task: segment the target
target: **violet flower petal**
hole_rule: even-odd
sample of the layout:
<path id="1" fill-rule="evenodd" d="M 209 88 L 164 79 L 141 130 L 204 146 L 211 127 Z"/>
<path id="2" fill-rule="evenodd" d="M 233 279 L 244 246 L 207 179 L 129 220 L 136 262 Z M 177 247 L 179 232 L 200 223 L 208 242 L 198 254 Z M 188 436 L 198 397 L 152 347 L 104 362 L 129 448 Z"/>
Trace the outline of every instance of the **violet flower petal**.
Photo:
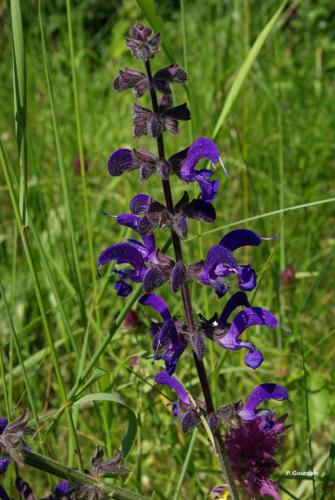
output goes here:
<path id="1" fill-rule="evenodd" d="M 254 232 L 250 230 L 244 229 L 238 229 L 230 232 L 225 235 L 221 240 L 219 244 L 220 245 L 228 249 L 232 252 L 241 247 L 248 246 L 259 246 L 262 240 L 261 236 Z"/>
<path id="2" fill-rule="evenodd" d="M 204 137 L 201 137 L 193 142 L 189 148 L 187 154 L 186 158 L 182 166 L 180 171 L 181 177 L 185 180 L 193 180 L 195 171 L 195 167 L 200 160 L 204 158 L 214 163 L 219 162 L 219 152 L 217 147 L 215 143 L 209 139 Z"/>
<path id="3" fill-rule="evenodd" d="M 185 207 L 184 211 L 187 216 L 191 218 L 199 220 L 210 223 L 214 222 L 216 217 L 216 212 L 214 206 L 210 203 L 207 202 L 202 199 L 194 199 Z"/>
<path id="4" fill-rule="evenodd" d="M 238 350 L 242 348 L 248 349 L 248 352 L 245 358 L 245 363 L 253 369 L 257 368 L 263 362 L 263 356 L 252 343 L 239 340 L 239 336 L 244 332 L 244 330 L 254 325 L 263 325 L 271 328 L 275 328 L 278 322 L 271 312 L 265 309 L 257 307 L 247 307 L 236 315 L 228 331 L 218 342 L 220 345 L 229 350 Z"/>
<path id="5" fill-rule="evenodd" d="M 136 214 L 136 215 L 145 213 L 149 208 L 152 198 L 149 196 L 145 194 L 137 194 L 132 198 L 129 207 L 130 205 L 130 210 L 132 214 Z"/>
<path id="6" fill-rule="evenodd" d="M 170 319 L 171 315 L 168 306 L 164 300 L 164 299 L 159 296 L 155 294 L 145 294 L 140 298 L 139 302 L 144 305 L 151 307 L 159 313 L 164 320 Z"/>
<path id="7" fill-rule="evenodd" d="M 116 291 L 118 296 L 127 297 L 132 292 L 132 288 L 133 289 L 131 285 L 122 280 L 120 280 L 114 283 L 114 287 Z"/>
<path id="8" fill-rule="evenodd" d="M 0 418 L 0 434 L 2 434 L 2 433 L 8 424 L 8 419 L 4 417 Z"/>
<path id="9" fill-rule="evenodd" d="M 5 473 L 10 463 L 10 459 L 8 458 L 2 458 L 4 459 L 0 459 L 0 475 Z"/>
<path id="10" fill-rule="evenodd" d="M 114 260 L 119 264 L 129 264 L 134 267 L 139 274 L 143 272 L 146 268 L 143 257 L 138 250 L 128 243 L 121 243 L 112 245 L 103 251 L 100 255 L 98 259 L 99 264 L 102 265 L 106 264 Z"/>
<path id="11" fill-rule="evenodd" d="M 225 305 L 221 314 L 218 321 L 219 328 L 223 328 L 227 326 L 228 319 L 230 315 L 237 307 L 242 306 L 246 307 L 250 306 L 247 296 L 244 292 L 237 292 L 232 295 Z"/>
<path id="12" fill-rule="evenodd" d="M 167 385 L 171 387 L 177 394 L 180 401 L 186 405 L 192 405 L 192 403 L 187 393 L 187 392 L 179 380 L 176 377 L 169 375 L 166 371 L 156 374 L 155 378 L 155 382 L 161 384 Z"/>
<path id="13" fill-rule="evenodd" d="M 128 149 L 119 149 L 114 152 L 110 157 L 108 161 L 108 170 L 111 176 L 119 176 L 126 172 L 136 169 L 139 167 L 138 163 L 134 159 L 132 151 Z"/>
<path id="14" fill-rule="evenodd" d="M 243 420 L 253 420 L 265 413 L 256 409 L 262 403 L 270 399 L 281 400 L 288 399 L 288 394 L 286 390 L 281 386 L 277 384 L 270 383 L 266 383 L 258 386 L 254 389 L 248 397 L 246 402 L 238 414 Z"/>

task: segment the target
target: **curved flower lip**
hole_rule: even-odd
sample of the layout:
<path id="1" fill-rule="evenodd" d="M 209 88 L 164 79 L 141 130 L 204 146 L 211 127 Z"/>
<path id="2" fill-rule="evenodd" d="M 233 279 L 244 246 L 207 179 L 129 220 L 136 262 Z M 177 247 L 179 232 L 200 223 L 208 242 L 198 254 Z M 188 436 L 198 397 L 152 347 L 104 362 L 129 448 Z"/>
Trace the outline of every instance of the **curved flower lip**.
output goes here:
<path id="1" fill-rule="evenodd" d="M 268 239 L 262 237 L 256 233 L 250 230 L 246 229 L 238 229 L 232 231 L 228 233 L 220 240 L 219 245 L 227 248 L 230 252 L 234 252 L 238 248 L 246 246 L 256 246 L 260 245 L 263 239 Z"/>
<path id="2" fill-rule="evenodd" d="M 251 393 L 248 397 L 246 403 L 238 413 L 239 417 L 244 420 L 253 420 L 260 417 L 273 412 L 269 410 L 257 410 L 257 407 L 262 403 L 270 399 L 279 400 L 279 401 L 288 399 L 288 394 L 285 388 L 277 384 L 269 383 L 265 383 L 256 387 Z"/>
<path id="3" fill-rule="evenodd" d="M 258 367 L 262 363 L 263 359 L 261 352 L 257 350 L 251 342 L 244 341 L 239 339 L 240 335 L 249 327 L 255 325 L 262 325 L 274 328 L 277 326 L 278 322 L 271 312 L 266 309 L 258 307 L 246 307 L 245 309 L 237 314 L 227 332 L 218 342 L 220 345 L 229 350 L 239 350 L 243 348 L 249 349 L 246 355 L 245 360 L 246 365 L 254 369 Z"/>
<path id="4" fill-rule="evenodd" d="M 224 328 L 224 327 L 228 326 L 228 319 L 232 312 L 238 307 L 243 306 L 248 307 L 250 306 L 247 295 L 246 296 L 245 292 L 239 291 L 232 295 L 225 305 L 221 314 L 218 320 L 218 324 L 220 328 Z"/>
<path id="5" fill-rule="evenodd" d="M 119 176 L 128 171 L 134 170 L 138 168 L 139 166 L 135 159 L 131 150 L 123 148 L 125 149 L 119 149 L 114 152 L 110 157 L 108 161 L 108 170 L 111 176 Z"/>
<path id="6" fill-rule="evenodd" d="M 140 298 L 139 302 L 144 305 L 150 306 L 151 307 L 159 313 L 163 319 L 163 320 L 167 320 L 171 318 L 171 315 L 168 306 L 164 300 L 164 299 L 159 296 L 155 294 L 145 294 Z"/>
<path id="7" fill-rule="evenodd" d="M 195 168 L 198 162 L 202 159 L 206 159 L 212 162 L 214 166 L 219 160 L 227 176 L 229 175 L 223 163 L 216 145 L 213 141 L 205 137 L 201 137 L 194 141 L 188 149 L 174 155 L 170 160 L 175 167 L 178 165 L 177 172 L 180 177 L 187 182 L 198 182 L 201 192 L 201 196 L 204 201 L 210 202 L 214 200 L 217 194 L 219 186 L 219 181 L 210 181 L 209 179 L 213 174 L 212 170 L 204 169 L 196 170 Z"/>
<path id="8" fill-rule="evenodd" d="M 166 371 L 157 373 L 155 377 L 155 382 L 161 384 L 167 385 L 171 387 L 177 394 L 179 399 L 183 404 L 188 405 L 192 405 L 192 403 L 185 388 L 177 378 L 168 374 Z"/>
<path id="9" fill-rule="evenodd" d="M 102 265 L 106 264 L 114 260 L 119 264 L 129 264 L 133 266 L 140 274 L 146 268 L 144 260 L 142 256 L 138 250 L 128 243 L 121 243 L 112 245 L 103 251 L 100 255 L 98 259 L 99 264 Z"/>

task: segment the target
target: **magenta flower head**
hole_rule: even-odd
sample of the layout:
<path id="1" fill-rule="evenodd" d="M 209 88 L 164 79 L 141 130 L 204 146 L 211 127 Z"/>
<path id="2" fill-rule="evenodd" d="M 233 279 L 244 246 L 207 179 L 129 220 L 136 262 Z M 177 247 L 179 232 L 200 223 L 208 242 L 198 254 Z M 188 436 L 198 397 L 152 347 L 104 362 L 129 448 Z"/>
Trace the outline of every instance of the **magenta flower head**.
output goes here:
<path id="1" fill-rule="evenodd" d="M 250 420 L 242 422 L 238 428 L 230 428 L 224 439 L 225 443 L 226 449 L 233 473 L 240 486 L 247 498 L 254 498 L 254 496 L 270 496 L 275 500 L 280 500 L 280 497 L 278 485 L 270 479 L 270 475 L 279 465 L 275 457 L 286 434 L 287 428 L 284 424 L 287 415 L 285 415 L 277 419 L 274 413 L 271 417 L 261 417 L 255 420 Z"/>

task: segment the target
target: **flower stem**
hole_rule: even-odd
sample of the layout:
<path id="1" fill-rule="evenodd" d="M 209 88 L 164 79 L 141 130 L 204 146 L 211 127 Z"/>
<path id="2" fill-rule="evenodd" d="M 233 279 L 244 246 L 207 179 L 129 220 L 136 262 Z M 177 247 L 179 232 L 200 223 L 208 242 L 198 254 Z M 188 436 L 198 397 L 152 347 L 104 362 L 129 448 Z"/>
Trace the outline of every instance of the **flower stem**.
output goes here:
<path id="1" fill-rule="evenodd" d="M 224 478 L 233 500 L 238 500 L 239 496 L 237 490 L 232 474 L 227 454 L 226 453 L 224 443 L 219 429 L 213 433 L 216 450 L 219 458 Z M 205 400 L 207 412 L 209 414 L 215 411 L 212 395 L 204 363 L 197 356 L 193 351 L 193 356 L 202 390 Z M 185 316 L 189 330 L 193 333 L 196 333 L 196 328 L 190 294 L 188 285 L 185 281 L 181 286 L 181 292 Z M 159 110 L 156 92 L 152 83 L 152 75 L 150 61 L 145 62 L 147 75 L 150 85 L 150 92 L 153 111 L 159 116 Z M 170 180 L 162 180 L 162 184 L 166 206 L 169 212 L 174 213 L 174 206 L 171 189 Z M 184 263 L 180 237 L 172 228 L 171 230 L 172 241 L 174 249 L 176 262 Z M 163 134 L 161 133 L 157 138 L 157 143 L 158 155 L 160 160 L 165 160 L 165 156 Z"/>

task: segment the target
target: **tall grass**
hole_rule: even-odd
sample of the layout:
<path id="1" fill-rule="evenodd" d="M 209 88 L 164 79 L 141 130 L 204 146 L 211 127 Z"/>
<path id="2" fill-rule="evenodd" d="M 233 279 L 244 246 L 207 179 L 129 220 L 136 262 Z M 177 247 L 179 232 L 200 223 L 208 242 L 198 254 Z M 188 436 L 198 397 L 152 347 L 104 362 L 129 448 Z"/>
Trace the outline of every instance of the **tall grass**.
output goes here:
<path id="1" fill-rule="evenodd" d="M 207 438 L 201 433 L 181 436 L 165 406 L 166 399 L 153 388 L 148 314 L 136 305 L 140 290 L 135 290 L 126 305 L 115 296 L 110 270 L 98 281 L 95 272 L 95 259 L 102 249 L 128 235 L 100 212 L 126 213 L 129 195 L 144 189 L 135 177 L 109 178 L 105 160 L 114 149 L 131 144 L 130 95 L 114 96 L 111 83 L 119 68 L 132 64 L 122 42 L 128 27 L 141 17 L 163 32 L 166 63 L 186 61 L 189 75 L 188 96 L 193 117 L 193 137 L 214 135 L 233 178 L 223 179 L 215 226 L 200 233 L 196 223 L 192 226 L 185 250 L 187 262 L 195 261 L 231 227 L 249 227 L 265 236 L 279 236 L 251 254 L 262 284 L 253 297 L 253 304 L 263 304 L 280 317 L 283 328 L 274 335 L 261 330 L 253 332 L 266 355 L 262 368 L 252 373 L 242 365 L 236 369 L 237 354 L 212 349 L 208 370 L 215 385 L 214 398 L 222 404 L 247 394 L 253 385 L 274 379 L 289 389 L 288 422 L 292 425 L 282 454 L 279 480 L 284 488 L 283 498 L 313 498 L 330 498 L 332 492 L 334 388 L 333 258 L 334 238 L 332 230 L 335 196 L 333 184 L 334 76 L 330 52 L 317 24 L 307 24 L 307 2 L 288 6 L 280 1 L 203 1 L 163 2 L 124 0 L 109 6 L 86 2 L 14 2 L 2 12 L 0 118 L 2 176 L 0 190 L 2 211 L 0 237 L 2 383 L 2 413 L 13 413 L 19 407 L 30 407 L 38 431 L 33 441 L 51 457 L 80 465 L 80 450 L 83 466 L 87 467 L 96 444 L 104 445 L 110 453 L 123 446 L 131 472 L 124 487 L 157 498 L 206 498 L 210 489 L 221 481 L 214 460 L 206 454 Z M 192 285 L 193 304 L 200 308 L 205 300 L 209 314 L 221 309 L 220 302 Z M 180 375 L 196 394 L 197 378 L 186 355 Z M 181 136 L 167 141 L 168 152 L 188 146 L 189 134 L 186 125 Z M 286 470 L 307 471 L 313 469 L 320 473 L 314 482 L 285 475 Z M 130 307 L 139 313 L 141 326 L 127 330 L 123 322 Z M 288 265 L 295 267 L 296 279 L 289 285 L 280 285 L 279 273 Z M 41 497 L 46 493 L 49 480 L 26 470 Z M 154 179 L 149 181 L 152 194 L 160 195 Z M 78 177 L 73 162 L 79 155 L 81 167 Z M 181 314 L 179 302 L 174 303 L 173 314 Z M 103 10 L 109 8 L 108 16 L 101 21 Z M 128 363 L 135 357 L 139 364 Z"/>

